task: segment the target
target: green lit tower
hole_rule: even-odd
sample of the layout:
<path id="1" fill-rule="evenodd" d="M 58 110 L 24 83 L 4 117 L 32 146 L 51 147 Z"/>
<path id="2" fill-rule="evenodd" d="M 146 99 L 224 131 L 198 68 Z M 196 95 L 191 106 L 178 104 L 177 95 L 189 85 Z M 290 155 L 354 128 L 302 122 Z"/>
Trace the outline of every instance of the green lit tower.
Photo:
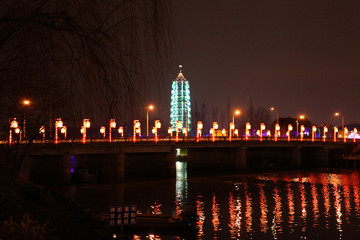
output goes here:
<path id="1" fill-rule="evenodd" d="M 183 128 L 187 128 L 189 133 L 191 130 L 191 109 L 190 92 L 190 88 L 189 83 L 184 76 L 182 72 L 182 65 L 179 65 L 180 68 L 178 76 L 172 81 L 171 98 L 170 120 L 170 124 L 174 132 L 175 130 L 177 121 L 181 121 Z"/>

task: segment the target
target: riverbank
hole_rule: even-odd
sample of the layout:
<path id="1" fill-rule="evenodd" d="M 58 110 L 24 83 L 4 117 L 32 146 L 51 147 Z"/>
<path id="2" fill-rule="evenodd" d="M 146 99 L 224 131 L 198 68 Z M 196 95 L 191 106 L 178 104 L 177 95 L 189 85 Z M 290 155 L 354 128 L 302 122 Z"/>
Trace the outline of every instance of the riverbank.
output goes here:
<path id="1" fill-rule="evenodd" d="M 32 218 L 37 220 L 41 223 L 47 223 L 48 228 L 51 232 L 52 239 L 63 240 L 80 240 L 78 239 L 97 240 L 102 239 L 102 230 L 101 226 L 94 226 L 96 225 L 92 219 L 91 212 L 84 209 L 80 206 L 68 201 L 67 202 L 65 197 L 63 202 L 59 202 L 59 198 L 47 191 L 43 191 L 40 195 L 40 199 L 28 200 L 25 203 L 25 208 L 29 213 Z"/>

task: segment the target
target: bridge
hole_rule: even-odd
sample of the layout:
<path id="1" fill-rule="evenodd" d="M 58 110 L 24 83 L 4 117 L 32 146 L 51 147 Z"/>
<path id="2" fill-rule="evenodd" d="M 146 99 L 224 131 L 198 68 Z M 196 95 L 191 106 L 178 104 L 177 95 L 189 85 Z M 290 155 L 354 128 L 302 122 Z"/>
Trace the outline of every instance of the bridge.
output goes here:
<path id="1" fill-rule="evenodd" d="M 204 139 L 200 140 L 189 138 L 176 141 L 165 139 L 156 142 L 151 139 L 143 139 L 134 143 L 131 139 L 114 139 L 111 143 L 105 140 L 95 140 L 83 143 L 79 140 L 73 140 L 61 141 L 57 144 L 46 141 L 38 141 L 33 144 L 24 165 L 24 170 L 30 178 L 39 183 L 48 182 L 58 182 L 67 183 L 71 181 L 71 174 L 78 169 L 94 169 L 100 176 L 102 182 L 121 181 L 124 177 L 139 176 L 175 176 L 175 161 L 179 160 L 187 162 L 189 172 L 242 172 L 250 170 L 279 168 L 284 169 L 311 168 L 325 168 L 338 165 L 346 152 L 359 148 L 358 143 L 348 142 L 299 141 L 295 139 L 291 141 L 280 140 L 276 142 L 270 139 L 261 141 L 252 139 L 248 141 L 237 139 L 230 141 L 226 139 L 211 141 L 211 139 Z M 357 159 L 342 160 L 352 164 L 356 167 Z"/>

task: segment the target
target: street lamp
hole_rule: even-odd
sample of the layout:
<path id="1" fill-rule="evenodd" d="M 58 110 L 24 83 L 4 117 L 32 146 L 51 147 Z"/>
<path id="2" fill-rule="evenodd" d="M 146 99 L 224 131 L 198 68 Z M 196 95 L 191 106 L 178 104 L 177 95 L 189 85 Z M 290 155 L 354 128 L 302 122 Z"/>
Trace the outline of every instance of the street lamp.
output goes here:
<path id="1" fill-rule="evenodd" d="M 272 111 L 276 111 L 277 115 L 277 123 L 279 126 L 279 116 L 278 109 L 277 108 L 271 107 L 270 110 Z"/>
<path id="2" fill-rule="evenodd" d="M 336 111 L 335 116 L 339 117 L 337 116 L 341 116 L 342 123 L 342 127 L 343 135 L 344 142 L 346 142 L 345 137 L 344 122 L 344 115 L 338 112 L 337 113 Z"/>
<path id="3" fill-rule="evenodd" d="M 24 111 L 23 115 L 24 113 L 23 126 L 23 137 L 25 140 L 26 134 L 26 113 L 24 109 Z M 30 106 L 30 102 L 31 104 L 30 100 L 26 99 L 24 100 L 23 100 L 22 104 L 26 107 Z"/>
<path id="4" fill-rule="evenodd" d="M 154 106 L 153 105 L 149 105 L 146 109 L 147 109 L 147 137 L 149 137 L 149 110 L 153 110 L 154 108 Z"/>
<path id="5" fill-rule="evenodd" d="M 234 124 L 235 126 L 235 115 L 240 115 L 241 111 L 240 113 L 240 110 L 235 110 L 233 114 L 233 118 L 232 121 Z"/>

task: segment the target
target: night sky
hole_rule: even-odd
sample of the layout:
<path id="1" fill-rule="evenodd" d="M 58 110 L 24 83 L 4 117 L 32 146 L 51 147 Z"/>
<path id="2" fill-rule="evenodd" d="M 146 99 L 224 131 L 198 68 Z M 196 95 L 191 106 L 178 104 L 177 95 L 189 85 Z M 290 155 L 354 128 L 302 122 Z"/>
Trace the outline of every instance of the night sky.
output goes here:
<path id="1" fill-rule="evenodd" d="M 333 115 L 337 110 L 343 113 L 346 124 L 352 122 L 360 122 L 359 92 L 360 82 L 360 1 L 318 0 L 240 0 L 193 0 L 189 1 L 173 0 L 173 9 L 176 43 L 176 58 L 183 67 L 184 76 L 190 81 L 192 102 L 205 103 L 210 112 L 213 107 L 225 110 L 229 99 L 233 108 L 237 107 L 244 110 L 248 107 L 251 97 L 255 107 L 260 106 L 268 108 L 274 106 L 278 108 L 280 117 L 296 117 L 301 114 L 305 114 L 309 120 L 316 124 L 329 122 L 340 126 L 341 120 Z M 179 69 L 175 65 L 173 79 L 177 74 Z"/>

